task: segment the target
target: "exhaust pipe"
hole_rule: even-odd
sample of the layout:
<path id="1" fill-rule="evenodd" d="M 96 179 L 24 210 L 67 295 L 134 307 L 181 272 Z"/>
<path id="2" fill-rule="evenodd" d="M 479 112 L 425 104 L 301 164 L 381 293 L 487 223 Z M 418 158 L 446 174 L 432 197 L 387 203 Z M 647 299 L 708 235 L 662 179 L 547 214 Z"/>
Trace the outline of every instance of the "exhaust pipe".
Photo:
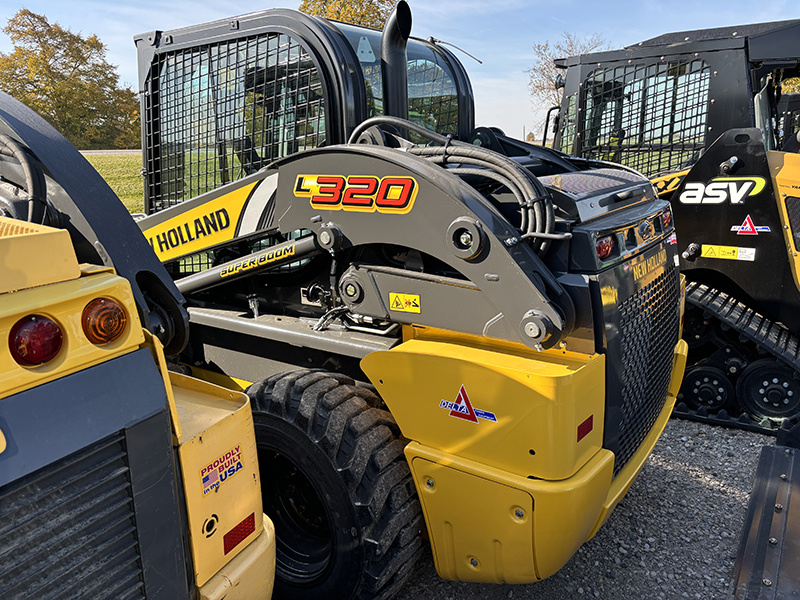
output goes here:
<path id="1" fill-rule="evenodd" d="M 384 114 L 408 120 L 407 59 L 406 47 L 411 30 L 412 18 L 409 6 L 405 0 L 400 0 L 385 23 L 381 40 L 381 59 L 383 103 Z M 404 131 L 400 133 L 403 137 L 407 135 Z"/>

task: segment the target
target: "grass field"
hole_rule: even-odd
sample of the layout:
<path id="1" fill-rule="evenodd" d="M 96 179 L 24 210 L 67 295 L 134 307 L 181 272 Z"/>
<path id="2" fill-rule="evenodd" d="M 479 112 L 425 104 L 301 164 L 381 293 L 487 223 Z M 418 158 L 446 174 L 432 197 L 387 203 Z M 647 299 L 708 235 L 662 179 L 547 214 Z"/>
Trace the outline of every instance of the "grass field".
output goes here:
<path id="1" fill-rule="evenodd" d="M 119 197 L 129 212 L 143 212 L 143 183 L 141 175 L 142 159 L 139 154 L 94 154 L 84 156 L 104 179 Z"/>

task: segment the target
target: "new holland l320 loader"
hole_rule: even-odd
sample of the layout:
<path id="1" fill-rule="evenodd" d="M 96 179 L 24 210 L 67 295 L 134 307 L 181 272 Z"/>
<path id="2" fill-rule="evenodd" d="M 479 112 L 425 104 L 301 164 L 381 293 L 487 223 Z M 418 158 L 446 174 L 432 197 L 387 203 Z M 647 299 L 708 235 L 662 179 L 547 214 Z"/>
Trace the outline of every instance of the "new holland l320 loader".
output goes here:
<path id="1" fill-rule="evenodd" d="M 466 71 L 440 43 L 410 38 L 411 10 L 401 1 L 382 32 L 283 10 L 270 10 L 173 31 L 154 31 L 138 36 L 146 215 L 139 228 L 188 302 L 190 340 L 177 368 L 247 391 L 253 408 L 265 511 L 275 523 L 277 540 L 276 595 L 288 598 L 385 598 L 405 582 L 428 534 L 437 571 L 444 578 L 474 582 L 529 583 L 553 575 L 597 531 L 632 483 L 668 420 L 682 376 L 686 346 L 679 339 L 682 297 L 672 213 L 643 175 L 618 166 L 578 159 L 512 140 L 498 130 L 474 127 L 473 97 Z"/>

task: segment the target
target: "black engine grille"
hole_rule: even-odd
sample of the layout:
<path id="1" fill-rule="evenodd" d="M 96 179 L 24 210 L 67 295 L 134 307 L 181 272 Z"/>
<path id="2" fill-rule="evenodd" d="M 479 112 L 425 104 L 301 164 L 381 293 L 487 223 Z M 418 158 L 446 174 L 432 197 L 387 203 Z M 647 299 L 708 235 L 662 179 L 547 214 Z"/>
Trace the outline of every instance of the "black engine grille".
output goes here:
<path id="1" fill-rule="evenodd" d="M 33 598 L 40 599 L 73 598 L 103 598 L 118 600 L 144 597 L 141 564 L 134 520 L 133 503 L 123 436 L 118 434 L 67 457 L 62 463 L 50 465 L 0 490 L 0 598 Z"/>
<path id="2" fill-rule="evenodd" d="M 635 453 L 653 426 L 664 405 L 672 370 L 674 346 L 677 342 L 678 324 L 677 306 L 679 290 L 677 268 L 668 268 L 665 273 L 620 304 L 620 332 L 623 364 L 621 387 L 622 398 L 619 442 L 614 469 L 615 477 Z"/>

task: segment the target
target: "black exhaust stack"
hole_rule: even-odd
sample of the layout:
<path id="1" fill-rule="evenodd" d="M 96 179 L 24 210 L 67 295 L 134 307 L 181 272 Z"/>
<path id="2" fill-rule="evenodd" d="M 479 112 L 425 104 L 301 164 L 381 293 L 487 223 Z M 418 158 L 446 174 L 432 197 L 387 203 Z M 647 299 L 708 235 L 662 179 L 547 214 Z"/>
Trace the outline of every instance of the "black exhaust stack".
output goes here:
<path id="1" fill-rule="evenodd" d="M 409 6 L 405 0 L 400 0 L 385 23 L 381 41 L 383 107 L 385 115 L 408 119 L 407 60 L 406 48 L 412 25 L 412 18 Z M 406 136 L 406 131 L 400 134 Z"/>

